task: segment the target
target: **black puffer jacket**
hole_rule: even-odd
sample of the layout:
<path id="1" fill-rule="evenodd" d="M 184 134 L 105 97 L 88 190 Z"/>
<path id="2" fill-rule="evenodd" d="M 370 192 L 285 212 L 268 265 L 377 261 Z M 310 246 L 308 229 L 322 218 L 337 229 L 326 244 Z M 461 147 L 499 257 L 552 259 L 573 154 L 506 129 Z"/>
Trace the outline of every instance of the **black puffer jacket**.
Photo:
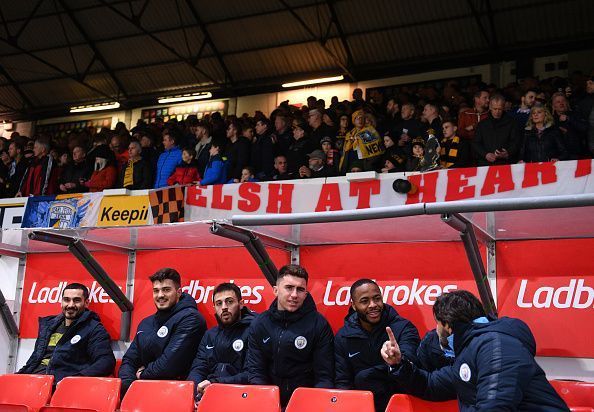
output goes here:
<path id="1" fill-rule="evenodd" d="M 547 162 L 552 160 L 550 159 L 564 160 L 568 158 L 568 153 L 560 130 L 555 125 L 549 125 L 539 134 L 536 128 L 526 129 L 524 135 L 523 144 L 520 153 L 520 159 L 527 163 L 536 162 Z"/>

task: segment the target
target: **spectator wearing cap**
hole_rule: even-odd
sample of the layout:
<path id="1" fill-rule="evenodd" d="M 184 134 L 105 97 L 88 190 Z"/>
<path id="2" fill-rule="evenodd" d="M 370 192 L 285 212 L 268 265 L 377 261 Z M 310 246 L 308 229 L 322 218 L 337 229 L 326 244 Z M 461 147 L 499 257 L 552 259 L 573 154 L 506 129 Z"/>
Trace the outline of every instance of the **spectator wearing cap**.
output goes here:
<path id="1" fill-rule="evenodd" d="M 115 187 L 118 175 L 117 169 L 115 163 L 115 157 L 112 151 L 105 145 L 100 145 L 94 152 L 94 170 L 89 180 L 80 179 L 80 184 L 88 188 L 90 192 L 98 192 Z"/>
<path id="2" fill-rule="evenodd" d="M 311 138 L 313 143 L 318 149 L 321 139 L 326 136 L 334 136 L 336 132 L 334 128 L 329 126 L 323 122 L 323 109 L 316 108 L 309 111 L 308 118 L 308 123 L 311 128 L 310 138 Z"/>
<path id="3" fill-rule="evenodd" d="M 296 174 L 290 174 L 288 171 L 288 164 L 286 156 L 281 155 L 277 155 L 274 160 L 274 167 L 275 171 L 273 176 L 271 180 L 275 181 L 278 180 L 290 180 L 296 178 Z"/>
<path id="4" fill-rule="evenodd" d="M 260 180 L 268 180 L 274 175 L 274 162 L 275 146 L 271 134 L 269 121 L 265 118 L 260 118 L 256 123 L 255 129 L 256 131 L 256 138 L 255 142 L 252 146 L 251 162 L 256 171 L 256 177 Z"/>
<path id="5" fill-rule="evenodd" d="M 336 175 L 335 171 L 331 168 L 326 165 L 326 157 L 324 153 L 321 149 L 317 149 L 312 152 L 308 154 L 309 161 L 308 162 L 308 166 L 302 166 L 299 170 L 299 178 L 324 178 L 334 176 Z"/>
<path id="6" fill-rule="evenodd" d="M 463 139 L 456 134 L 458 129 L 454 121 L 450 119 L 447 119 L 442 123 L 443 137 L 440 142 L 440 164 L 442 168 L 452 168 L 467 167 L 471 165 L 471 153 L 469 140 Z"/>
<path id="7" fill-rule="evenodd" d="M 333 140 L 330 136 L 326 136 L 322 138 L 320 143 L 322 150 L 324 153 L 326 158 L 325 162 L 326 166 L 333 170 L 336 175 L 337 171 L 338 165 L 340 158 L 338 152 L 335 148 Z"/>
<path id="8" fill-rule="evenodd" d="M 33 148 L 33 156 L 25 173 L 22 180 L 18 191 L 16 197 L 25 196 L 43 196 L 57 193 L 57 187 L 58 177 L 55 168 L 55 162 L 49 154 L 50 150 L 49 142 L 44 139 L 40 138 L 35 141 Z"/>
<path id="9" fill-rule="evenodd" d="M 381 162 L 381 157 L 385 151 L 382 140 L 374 127 L 366 122 L 367 114 L 362 110 L 358 110 L 352 114 L 354 128 L 348 133 L 346 138 L 342 156 L 340 162 L 339 169 L 342 173 L 350 170 L 351 163 L 355 160 L 362 160 L 364 171 L 368 171 L 380 169 L 378 163 Z"/>
<path id="10" fill-rule="evenodd" d="M 307 154 L 313 151 L 317 146 L 311 139 L 309 135 L 309 129 L 307 126 L 306 122 L 301 119 L 295 119 L 293 122 L 293 141 L 289 147 L 286 156 L 288 167 L 288 173 L 291 174 L 296 175 L 301 167 L 308 164 Z"/>
<path id="11" fill-rule="evenodd" d="M 182 162 L 182 152 L 177 145 L 180 133 L 174 127 L 163 130 L 163 142 L 164 152 L 159 157 L 157 164 L 154 188 L 167 187 L 167 180 L 175 170 L 178 165 Z"/>
<path id="12" fill-rule="evenodd" d="M 416 171 L 420 171 L 423 164 L 424 153 L 425 143 L 424 138 L 420 136 L 412 139 L 412 156 L 407 159 L 405 168 L 407 172 Z"/>
<path id="13" fill-rule="evenodd" d="M 398 146 L 390 135 L 385 135 L 383 138 L 385 149 L 383 167 L 381 171 L 384 173 L 403 172 L 405 168 L 407 156 L 404 154 L 404 150 Z"/>
<path id="14" fill-rule="evenodd" d="M 251 150 L 251 144 L 245 137 L 240 136 L 241 126 L 235 119 L 229 123 L 227 130 L 227 143 L 224 156 L 227 158 L 228 166 L 228 178 L 234 180 L 234 182 L 239 182 L 241 178 L 243 168 L 249 165 L 250 154 Z"/>
<path id="15" fill-rule="evenodd" d="M 198 163 L 198 171 L 200 176 L 204 176 L 204 172 L 207 165 L 209 161 L 210 156 L 209 151 L 211 145 L 212 139 L 210 135 L 210 127 L 207 123 L 203 122 L 195 126 L 195 130 L 196 138 L 198 141 L 195 147 L 196 154 L 196 158 Z"/>
<path id="16" fill-rule="evenodd" d="M 471 110 L 470 108 L 461 110 L 458 116 L 458 123 L 457 128 L 459 137 L 464 139 L 471 140 L 475 137 L 476 127 L 480 121 L 485 120 L 488 116 L 489 92 L 485 90 L 479 90 L 474 93 L 473 100 L 473 107 Z"/>

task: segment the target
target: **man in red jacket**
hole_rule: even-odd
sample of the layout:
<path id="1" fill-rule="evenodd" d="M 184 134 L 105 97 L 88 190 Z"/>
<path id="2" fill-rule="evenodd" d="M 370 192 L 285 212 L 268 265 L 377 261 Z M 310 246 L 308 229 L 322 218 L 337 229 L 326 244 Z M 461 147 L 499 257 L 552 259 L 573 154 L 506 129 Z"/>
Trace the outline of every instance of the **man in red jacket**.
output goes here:
<path id="1" fill-rule="evenodd" d="M 458 124 L 458 134 L 461 138 L 470 140 L 474 139 L 477 124 L 488 116 L 489 92 L 484 90 L 478 91 L 474 94 L 474 105 L 473 109 L 467 109 L 463 110 L 459 113 Z"/>

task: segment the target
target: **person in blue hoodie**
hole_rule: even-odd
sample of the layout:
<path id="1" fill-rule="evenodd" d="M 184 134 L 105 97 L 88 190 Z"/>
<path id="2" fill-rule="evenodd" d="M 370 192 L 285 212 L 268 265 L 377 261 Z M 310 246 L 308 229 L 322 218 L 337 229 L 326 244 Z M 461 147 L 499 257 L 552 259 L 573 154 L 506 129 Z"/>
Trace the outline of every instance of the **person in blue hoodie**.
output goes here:
<path id="1" fill-rule="evenodd" d="M 221 154 L 224 149 L 224 142 L 217 140 L 213 140 L 209 149 L 209 154 L 210 156 L 202 179 L 199 184 L 203 186 L 217 184 L 223 184 L 227 183 L 227 166 L 226 161 Z"/>
<path id="2" fill-rule="evenodd" d="M 221 283 L 213 290 L 213 301 L 217 325 L 207 331 L 202 339 L 187 379 L 193 381 L 196 386 L 197 398 L 201 397 L 206 387 L 213 383 L 248 384 L 247 370 L 244 364 L 248 346 L 248 339 L 249 327 L 255 316 L 253 312 L 243 305 L 240 287 L 232 283 Z"/>
<path id="3" fill-rule="evenodd" d="M 340 389 L 348 389 L 367 390 L 373 392 L 376 411 L 384 412 L 392 394 L 403 390 L 385 373 L 385 365 L 380 354 L 380 349 L 387 338 L 386 327 L 389 326 L 397 337 L 401 350 L 409 359 L 416 360 L 416 352 L 420 339 L 416 327 L 409 321 L 399 315 L 393 307 L 384 303 L 381 291 L 376 282 L 370 279 L 358 279 L 350 288 L 351 306 L 342 328 L 337 332 L 335 339 L 336 387 Z"/>
<path id="4" fill-rule="evenodd" d="M 157 309 L 156 313 L 142 320 L 138 326 L 136 334 L 129 348 L 124 355 L 119 372 L 119 377 L 122 381 L 122 396 L 136 379 L 150 380 L 185 380 L 190 370 L 191 362 L 195 355 L 200 341 L 206 330 L 206 324 L 203 317 L 199 312 L 194 298 L 181 290 L 181 279 L 179 274 L 176 270 L 164 267 L 148 278 L 152 281 L 153 299 Z"/>
<path id="5" fill-rule="evenodd" d="M 257 385 L 274 385 L 279 386 L 281 405 L 286 406 L 294 390 L 299 387 L 333 388 L 334 381 L 333 333 L 326 319 L 318 312 L 314 301 L 307 289 L 308 274 L 306 270 L 299 265 L 289 264 L 280 269 L 274 291 L 276 298 L 268 309 L 254 320 L 249 338 L 247 361 L 249 383 Z"/>
<path id="6" fill-rule="evenodd" d="M 381 354 L 388 366 L 385 371 L 400 384 L 408 388 L 411 394 L 428 400 L 440 401 L 458 398 L 460 412 L 473 411 L 570 411 L 548 381 L 544 372 L 535 361 L 536 343 L 528 326 L 522 320 L 505 317 L 491 321 L 487 319 L 480 301 L 468 291 L 459 290 L 443 294 L 435 302 L 433 311 L 437 324 L 437 333 L 443 344 L 453 348 L 455 356 L 454 364 L 430 373 L 417 367 L 402 353 L 396 339 L 390 328 L 386 328 L 389 338 L 382 347 Z"/>
<path id="7" fill-rule="evenodd" d="M 182 151 L 177 145 L 180 138 L 180 132 L 174 128 L 172 128 L 163 130 L 163 142 L 164 152 L 160 154 L 157 161 L 154 188 L 166 187 L 168 178 L 175 172 L 176 167 L 182 163 Z"/>
<path id="8" fill-rule="evenodd" d="M 89 300 L 89 291 L 86 286 L 78 283 L 72 283 L 63 288 L 61 305 L 62 313 L 58 315 L 39 318 L 39 332 L 32 355 L 18 373 L 23 374 L 46 374 L 54 376 L 54 384 L 69 376 L 109 376 L 113 371 L 116 362 L 110 343 L 110 338 L 96 313 L 88 310 Z"/>

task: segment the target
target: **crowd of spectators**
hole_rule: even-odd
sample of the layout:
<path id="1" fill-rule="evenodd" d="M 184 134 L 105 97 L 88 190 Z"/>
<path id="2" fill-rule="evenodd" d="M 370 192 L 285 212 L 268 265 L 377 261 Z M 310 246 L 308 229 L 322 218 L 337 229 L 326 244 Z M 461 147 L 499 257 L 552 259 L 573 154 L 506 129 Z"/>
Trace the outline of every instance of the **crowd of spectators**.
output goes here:
<path id="1" fill-rule="evenodd" d="M 335 97 L 328 103 L 311 95 L 303 105 L 290 105 L 288 101 L 282 102 L 268 117 L 263 113 L 223 116 L 217 112 L 200 119 L 193 115 L 182 121 L 159 119 L 148 125 L 141 120 L 130 130 L 120 121 L 113 130 L 90 128 L 64 136 L 36 135 L 30 138 L 13 133 L 10 139 L 0 139 L 0 196 L 6 197 L 102 191 L 109 188 L 145 189 L 197 183 L 202 185 L 327 177 L 362 171 L 383 173 L 426 170 L 430 166 L 423 153 L 429 139 L 437 139 L 439 156 L 433 167 L 448 168 L 591 158 L 594 154 L 594 78 L 577 73 L 569 79 L 553 78 L 540 81 L 531 78 L 499 88 L 492 84 L 472 82 L 462 87 L 456 79 L 445 82 L 441 91 L 432 86 L 403 86 L 397 96 L 386 97 L 375 91 L 364 99 L 362 89 L 354 89 L 352 101 L 340 101 Z"/>

